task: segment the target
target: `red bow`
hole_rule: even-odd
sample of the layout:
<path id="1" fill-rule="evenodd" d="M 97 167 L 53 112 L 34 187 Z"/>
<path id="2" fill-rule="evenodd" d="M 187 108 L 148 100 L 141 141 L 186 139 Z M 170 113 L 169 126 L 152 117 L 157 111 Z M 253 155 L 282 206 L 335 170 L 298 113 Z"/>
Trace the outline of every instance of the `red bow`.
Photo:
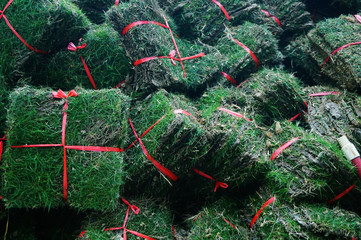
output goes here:
<path id="1" fill-rule="evenodd" d="M 59 99 L 63 98 L 67 99 L 69 97 L 79 96 L 78 95 L 74 90 L 71 90 L 68 94 L 67 96 L 63 91 L 59 89 L 58 92 L 53 92 L 52 94 L 54 98 L 58 98 Z"/>
<path id="2" fill-rule="evenodd" d="M 88 44 L 84 43 L 80 46 L 74 46 L 76 45 L 72 42 L 71 41 L 68 45 L 67 49 L 70 51 L 73 51 L 74 52 L 78 50 L 78 49 L 82 49 L 86 47 L 87 45 Z"/>

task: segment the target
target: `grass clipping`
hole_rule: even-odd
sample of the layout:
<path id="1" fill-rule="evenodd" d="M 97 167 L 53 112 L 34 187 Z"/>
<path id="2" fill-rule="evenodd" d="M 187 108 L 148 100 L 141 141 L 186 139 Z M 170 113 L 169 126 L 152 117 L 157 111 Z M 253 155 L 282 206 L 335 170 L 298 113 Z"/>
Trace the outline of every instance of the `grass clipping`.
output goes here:
<path id="1" fill-rule="evenodd" d="M 7 207 L 44 208 L 50 208 L 63 205 L 62 192 L 63 172 L 63 147 L 55 147 L 41 148 L 37 147 L 27 148 L 10 148 L 14 146 L 29 144 L 62 144 L 62 120 L 64 100 L 58 99 L 53 99 L 50 89 L 35 90 L 29 87 L 15 89 L 10 96 L 10 104 L 7 121 L 9 130 L 7 146 L 2 167 L 4 180 L 3 195 Z M 127 114 L 129 106 L 129 99 L 118 90 L 102 90 L 94 92 L 77 89 L 79 96 L 68 98 L 69 106 L 67 113 L 66 138 L 65 145 L 116 147 L 122 147 L 127 138 Z M 123 181 L 123 154 L 118 152 L 89 152 L 77 150 L 66 150 L 68 165 L 68 199 L 67 204 L 78 209 L 92 209 L 105 211 L 114 209 L 119 195 L 119 188 Z"/>

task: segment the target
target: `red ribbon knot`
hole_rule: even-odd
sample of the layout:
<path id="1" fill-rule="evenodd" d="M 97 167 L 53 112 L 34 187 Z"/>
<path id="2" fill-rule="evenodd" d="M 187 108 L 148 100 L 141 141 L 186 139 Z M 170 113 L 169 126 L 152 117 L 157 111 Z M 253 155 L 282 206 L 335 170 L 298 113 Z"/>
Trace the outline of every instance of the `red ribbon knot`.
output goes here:
<path id="1" fill-rule="evenodd" d="M 87 45 L 86 43 L 81 44 L 83 45 L 77 46 L 72 42 L 71 41 L 68 45 L 67 49 L 70 51 L 76 52 L 76 51 L 80 49 L 84 49 Z"/>
<path id="2" fill-rule="evenodd" d="M 61 99 L 63 98 L 66 99 L 69 97 L 74 97 L 79 95 L 74 91 L 76 90 L 71 90 L 68 94 L 67 96 L 60 88 L 58 91 L 59 92 L 53 92 L 52 94 L 54 98 Z"/>
<path id="3" fill-rule="evenodd" d="M 192 169 L 193 171 L 198 174 L 208 179 L 212 180 L 216 182 L 214 192 L 216 192 L 218 188 L 219 187 L 224 188 L 228 188 L 228 184 L 227 184 L 223 182 L 221 182 L 215 179 L 209 175 L 197 169 L 193 168 Z"/>
<path id="4" fill-rule="evenodd" d="M 138 215 L 140 210 L 137 206 L 133 205 L 131 205 L 128 201 L 123 198 L 122 197 L 122 201 L 129 207 L 130 207 L 135 214 Z"/>

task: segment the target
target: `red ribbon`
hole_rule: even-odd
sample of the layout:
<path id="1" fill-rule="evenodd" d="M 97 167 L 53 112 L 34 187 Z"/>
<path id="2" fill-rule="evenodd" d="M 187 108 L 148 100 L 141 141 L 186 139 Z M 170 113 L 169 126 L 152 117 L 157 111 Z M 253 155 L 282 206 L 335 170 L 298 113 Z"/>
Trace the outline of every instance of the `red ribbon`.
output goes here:
<path id="1" fill-rule="evenodd" d="M 121 0 L 116 0 L 115 2 L 115 6 L 118 6 L 119 5 L 119 1 Z"/>
<path id="2" fill-rule="evenodd" d="M 122 199 L 123 201 L 128 207 L 125 218 L 123 224 L 123 226 L 121 227 L 106 228 L 102 231 L 112 231 L 123 230 L 123 239 L 126 240 L 127 240 L 127 236 L 126 233 L 128 232 L 136 236 L 140 237 L 144 239 L 153 240 L 157 240 L 155 239 L 138 232 L 128 229 L 126 229 L 126 226 L 130 210 L 131 209 L 136 214 L 140 213 L 139 212 L 139 208 L 137 206 L 129 204 L 129 202 L 123 198 Z M 79 234 L 79 237 L 81 237 L 88 231 L 84 231 Z"/>
<path id="3" fill-rule="evenodd" d="M 217 110 L 223 111 L 228 113 L 234 116 L 245 119 L 246 120 L 252 122 L 252 120 L 248 118 L 247 118 L 241 114 L 235 112 L 227 109 L 218 107 Z M 255 126 L 258 127 L 258 126 L 255 122 Z"/>
<path id="4" fill-rule="evenodd" d="M 134 63 L 133 61 L 133 66 L 136 66 L 149 61 L 156 59 L 162 59 L 166 58 L 167 59 L 171 59 L 171 60 L 174 65 L 174 60 L 177 61 L 181 61 L 188 60 L 205 56 L 205 53 L 200 53 L 189 57 L 185 57 L 180 60 L 180 59 L 175 58 L 171 56 L 156 56 L 148 57 L 137 60 Z"/>
<path id="5" fill-rule="evenodd" d="M 270 17 L 275 20 L 279 27 L 282 27 L 281 23 L 279 19 L 273 15 L 271 15 L 268 11 L 264 10 L 260 10 L 267 15 L 269 17 Z"/>
<path id="6" fill-rule="evenodd" d="M 246 80 L 244 81 L 235 87 L 238 88 L 246 82 L 248 81 Z"/>
<path id="7" fill-rule="evenodd" d="M 0 11 L 1 15 L 0 16 L 0 21 L 3 18 L 10 29 L 18 38 L 19 40 L 31 50 L 37 53 L 45 54 L 49 52 L 46 51 L 44 51 L 42 50 L 36 49 L 27 43 L 16 31 L 12 26 L 8 20 L 4 13 L 6 10 L 10 5 L 13 1 L 14 0 L 10 0 L 6 5 L 2 11 Z"/>
<path id="8" fill-rule="evenodd" d="M 168 29 L 169 27 L 161 23 L 153 21 L 138 21 L 134 22 L 128 25 L 122 30 L 122 34 L 123 36 L 132 28 L 139 25 L 150 24 L 152 24 L 160 26 L 164 28 Z"/>
<path id="9" fill-rule="evenodd" d="M 0 163 L 1 165 L 1 161 L 3 149 L 3 141 L 4 141 L 8 140 L 6 138 L 6 133 L 5 136 L 2 138 L 0 138 Z"/>
<path id="10" fill-rule="evenodd" d="M 179 58 L 180 59 L 180 63 L 182 67 L 184 74 L 185 77 L 187 77 L 185 69 L 182 61 L 182 57 L 181 56 L 177 45 L 175 39 L 173 35 L 173 32 L 169 26 L 168 22 L 165 16 L 163 14 L 164 21 L 165 19 L 166 26 L 167 26 L 169 31 L 174 45 Z"/>
<path id="11" fill-rule="evenodd" d="M 351 186 L 343 192 L 342 193 L 338 195 L 334 198 L 328 201 L 328 205 L 329 204 L 337 200 L 342 197 L 350 191 L 355 187 L 355 184 L 354 184 Z"/>
<path id="12" fill-rule="evenodd" d="M 142 138 L 139 138 L 136 132 L 132 122 L 130 118 L 129 121 L 129 122 L 134 134 L 136 138 L 139 142 L 143 152 L 145 155 L 152 163 L 158 170 L 170 179 L 174 181 L 175 181 L 179 178 L 176 175 L 169 170 L 163 166 L 158 162 L 151 156 L 150 155 L 146 149 L 141 139 Z"/>
<path id="13" fill-rule="evenodd" d="M 302 114 L 302 112 L 301 112 L 297 114 L 293 117 L 289 119 L 290 122 L 295 120 L 296 118 Z"/>
<path id="14" fill-rule="evenodd" d="M 172 229 L 174 240 L 176 240 L 175 233 L 176 235 L 176 232 L 174 226 L 172 224 L 171 228 L 172 226 Z"/>
<path id="15" fill-rule="evenodd" d="M 328 56 L 324 62 L 321 67 L 321 71 L 323 69 L 324 65 L 328 62 L 332 55 L 333 55 L 339 51 L 345 48 L 350 46 L 355 45 L 361 44 L 361 42 L 353 42 L 355 43 L 350 43 L 342 46 L 333 51 L 330 56 Z"/>
<path id="16" fill-rule="evenodd" d="M 309 97 L 326 96 L 329 95 L 337 95 L 341 94 L 335 91 L 327 91 L 329 92 L 324 92 L 309 94 Z"/>
<path id="17" fill-rule="evenodd" d="M 229 15 L 225 8 L 217 1 L 215 0 L 210 0 L 213 2 L 220 8 L 225 15 L 228 20 L 230 21 L 231 20 Z"/>
<path id="18" fill-rule="evenodd" d="M 52 94 L 54 98 L 59 99 L 66 99 L 63 109 L 62 133 L 62 144 L 41 144 L 27 145 L 11 146 L 11 148 L 21 148 L 44 147 L 63 147 L 64 154 L 63 157 L 63 195 L 64 201 L 67 201 L 68 196 L 67 191 L 68 187 L 67 174 L 67 162 L 66 149 L 80 150 L 84 151 L 107 152 L 121 152 L 124 150 L 120 148 L 107 147 L 91 146 L 67 146 L 65 142 L 65 138 L 67 119 L 67 114 L 66 112 L 68 108 L 68 103 L 67 98 L 72 97 L 79 96 L 73 89 L 66 95 L 63 91 L 59 89 L 58 92 L 53 92 Z"/>
<path id="19" fill-rule="evenodd" d="M 354 16 L 361 24 L 361 16 L 359 15 L 354 15 Z"/>
<path id="20" fill-rule="evenodd" d="M 175 114 L 184 114 L 191 117 L 196 121 L 198 120 L 193 116 L 193 115 L 186 111 L 181 109 L 178 109 L 173 111 Z"/>
<path id="21" fill-rule="evenodd" d="M 94 81 L 89 69 L 85 61 L 81 55 L 80 57 L 82 62 L 87 75 L 94 89 L 97 90 L 97 88 Z M 68 45 L 67 50 L 75 52 L 80 49 L 84 49 L 87 45 L 88 44 L 84 43 L 80 46 L 75 46 L 75 44 L 71 42 Z M 81 39 L 80 40 L 81 42 Z"/>
<path id="22" fill-rule="evenodd" d="M 297 114 L 293 117 L 289 119 L 290 122 L 295 121 L 293 120 L 297 119 L 298 116 L 302 115 L 303 116 L 303 120 L 306 121 L 305 117 L 304 116 L 305 112 L 306 114 L 308 110 L 307 109 L 308 109 L 308 105 L 306 101 L 304 101 L 306 107 L 306 110 L 301 112 Z"/>
<path id="23" fill-rule="evenodd" d="M 253 59 L 256 64 L 256 67 L 259 67 L 260 65 L 260 63 L 258 59 L 254 53 L 246 46 L 240 42 L 238 40 L 234 39 L 235 42 L 249 53 Z"/>
<path id="24" fill-rule="evenodd" d="M 235 229 L 237 229 L 237 227 L 235 226 L 229 221 L 224 218 L 222 219 L 227 222 L 229 224 Z"/>
<path id="25" fill-rule="evenodd" d="M 283 151 L 291 145 L 297 140 L 300 138 L 298 137 L 296 137 L 292 139 L 291 140 L 284 144 L 274 152 L 271 156 L 271 161 L 272 161 Z"/>
<path id="26" fill-rule="evenodd" d="M 208 179 L 215 181 L 216 183 L 214 191 L 215 193 L 218 187 L 224 188 L 228 188 L 228 185 L 225 183 L 219 181 L 210 176 L 203 172 L 197 169 L 193 168 L 192 169 L 193 171 L 198 174 Z"/>
<path id="27" fill-rule="evenodd" d="M 257 212 L 255 216 L 253 218 L 250 225 L 250 228 L 252 228 L 254 224 L 260 215 L 263 211 L 268 205 L 276 200 L 276 197 L 273 197 L 271 198 L 265 202 L 262 206 Z"/>
<path id="28" fill-rule="evenodd" d="M 221 74 L 233 85 L 236 86 L 237 84 L 236 80 L 230 76 L 226 73 L 222 71 L 221 70 Z"/>

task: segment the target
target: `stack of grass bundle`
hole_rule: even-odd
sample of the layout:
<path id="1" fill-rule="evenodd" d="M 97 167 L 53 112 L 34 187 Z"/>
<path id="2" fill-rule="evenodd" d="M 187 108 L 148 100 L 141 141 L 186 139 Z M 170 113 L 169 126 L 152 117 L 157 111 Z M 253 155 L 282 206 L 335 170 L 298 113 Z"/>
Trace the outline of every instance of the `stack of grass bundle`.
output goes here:
<path id="1" fill-rule="evenodd" d="M 219 75 L 218 61 L 222 61 L 222 57 L 216 49 L 206 45 L 192 43 L 175 37 L 175 40 L 182 58 L 193 56 L 204 52 L 205 56 L 194 59 L 183 61 L 184 66 L 187 76 L 184 75 L 179 61 L 175 67 L 169 59 L 154 59 L 136 66 L 134 76 L 127 82 L 133 90 L 142 91 L 147 93 L 154 91 L 159 88 L 186 93 L 191 95 L 203 90 L 207 85 L 215 81 L 215 77 Z M 128 55 L 133 62 L 143 58 L 163 56 L 168 56 L 171 50 L 175 49 L 169 30 L 160 26 L 151 24 L 146 24 L 133 27 L 127 31 L 122 38 Z M 122 3 L 118 8 L 114 7 L 106 14 L 116 30 L 121 33 L 126 26 L 137 21 L 156 21 L 165 24 L 164 13 L 155 1 L 134 0 L 128 3 Z M 176 28 L 169 17 L 167 17 L 171 30 L 177 33 Z M 176 53 L 175 58 L 179 58 Z"/>
<path id="2" fill-rule="evenodd" d="M 361 120 L 360 97 L 351 93 L 341 91 L 335 88 L 315 86 L 303 89 L 303 91 L 307 96 L 308 110 L 307 119 L 312 132 L 334 143 L 337 143 L 337 139 L 343 135 L 346 135 L 351 141 L 355 143 L 358 149 L 361 149 Z M 324 96 L 308 96 L 309 94 L 322 93 L 326 93 L 328 92 L 332 94 Z"/>
<path id="3" fill-rule="evenodd" d="M 265 208 L 255 223 L 252 228 L 252 235 L 256 238 L 263 239 L 267 238 L 272 239 L 348 239 L 359 236 L 361 229 L 361 217 L 355 213 L 337 207 L 329 208 L 326 205 L 313 203 L 304 203 L 297 205 L 293 205 L 286 202 L 281 198 L 276 195 L 276 200 Z M 257 212 L 266 201 L 275 195 L 264 189 L 262 189 L 255 194 L 251 195 L 248 199 L 243 202 L 243 206 L 240 208 L 243 213 L 243 219 L 249 224 Z"/>
<path id="4" fill-rule="evenodd" d="M 359 181 L 356 171 L 351 162 L 345 159 L 338 144 L 330 142 L 315 135 L 309 133 L 302 128 L 287 121 L 275 123 L 269 130 L 267 144 L 269 148 L 269 153 L 273 155 L 274 152 L 284 144 L 288 142 L 292 139 L 296 141 L 274 158 L 267 159 L 271 162 L 271 170 L 266 174 L 266 179 L 270 187 L 276 195 L 288 201 L 298 201 L 302 200 L 327 202 L 346 189 Z M 356 194 L 360 189 L 355 189 Z M 299 139 L 295 140 L 296 136 Z"/>
<path id="5" fill-rule="evenodd" d="M 160 90 L 136 105 L 131 111 L 131 118 L 138 136 L 140 136 L 159 119 L 164 115 L 166 116 L 141 139 L 148 152 L 153 158 L 180 178 L 188 174 L 190 170 L 210 148 L 210 136 L 201 124 L 197 121 L 198 117 L 197 109 L 185 97 L 171 94 L 164 90 Z M 125 192 L 148 194 L 155 195 L 168 193 L 172 188 L 166 179 L 147 158 L 139 145 L 129 149 L 126 153 L 128 165 L 126 170 L 129 178 L 125 185 Z M 191 116 L 181 113 L 173 113 L 177 109 L 182 109 L 193 115 Z M 132 131 L 130 140 L 136 140 Z"/>
<path id="6" fill-rule="evenodd" d="M 282 34 L 281 41 L 282 45 L 288 42 L 296 36 L 309 31 L 313 26 L 311 15 L 306 9 L 306 5 L 302 1 L 294 0 L 279 1 L 275 0 L 259 0 L 261 8 L 267 11 L 273 16 L 277 17 L 281 24 L 281 28 L 283 29 Z M 277 24 L 276 22 L 273 24 Z"/>
<path id="7" fill-rule="evenodd" d="M 105 17 L 104 12 L 106 12 L 111 6 L 115 4 L 115 0 L 70 0 L 73 2 L 77 5 L 79 6 L 79 7 L 93 23 L 100 24 L 104 22 L 105 21 Z"/>
<path id="8" fill-rule="evenodd" d="M 266 153 L 265 140 L 265 136 L 261 128 L 257 126 L 255 121 L 247 121 L 253 119 L 255 115 L 252 109 L 246 104 L 247 99 L 238 89 L 224 88 L 219 87 L 209 90 L 198 102 L 206 127 L 213 137 L 213 142 L 212 149 L 203 160 L 199 162 L 197 168 L 203 171 L 218 180 L 227 183 L 230 189 L 244 186 L 250 183 L 260 181 L 259 176 L 266 170 L 267 164 L 265 157 Z M 247 119 L 237 117 L 216 108 L 224 108 L 239 113 Z M 203 188 L 209 189 L 209 185 L 204 185 Z"/>
<path id="9" fill-rule="evenodd" d="M 9 132 L 7 136 L 8 141 L 2 164 L 4 185 L 2 194 L 7 207 L 44 208 L 50 208 L 64 205 L 62 193 L 62 184 L 63 178 L 62 174 L 64 153 L 62 145 L 62 120 L 64 100 L 53 99 L 50 89 L 41 89 L 37 90 L 29 87 L 23 87 L 13 91 L 9 97 L 10 105 L 7 117 Z M 68 98 L 67 122 L 65 134 L 65 146 L 74 146 L 123 147 L 127 138 L 127 115 L 129 111 L 129 99 L 118 90 L 109 90 L 89 91 L 77 89 L 78 96 Z M 119 188 L 123 181 L 123 153 L 117 152 L 93 152 L 78 150 L 66 150 L 68 174 L 68 199 L 67 204 L 78 209 L 93 209 L 105 211 L 114 209 L 119 196 Z M 27 145 L 25 144 L 60 144 L 60 147 L 48 147 L 12 148 L 11 146 Z"/>
<path id="10" fill-rule="evenodd" d="M 286 49 L 288 56 L 291 59 L 293 68 L 302 76 L 306 79 L 322 84 L 334 85 L 340 88 L 345 88 L 351 91 L 360 91 L 361 87 L 361 70 L 360 45 L 351 45 L 335 53 L 323 67 L 324 63 L 331 53 L 342 46 L 360 41 L 361 33 L 360 35 L 361 25 L 353 15 L 347 16 L 340 16 L 339 18 L 329 19 L 318 23 L 314 29 L 309 32 L 306 36 L 297 39 L 289 44 Z"/>
<path id="11" fill-rule="evenodd" d="M 129 216 L 127 220 L 126 229 L 134 231 L 156 239 L 173 239 L 172 230 L 172 214 L 165 202 L 157 202 L 152 199 L 140 198 L 126 200 L 130 202 L 129 203 L 138 207 L 139 207 L 139 213 L 137 216 L 131 209 L 129 212 Z M 105 231 L 106 228 L 113 228 L 122 227 L 123 225 L 127 210 L 127 206 L 122 201 L 117 207 L 116 211 L 106 214 L 99 214 L 98 212 L 90 213 L 84 222 L 82 227 L 82 231 L 86 231 L 83 235 L 78 237 L 79 240 L 89 239 L 100 239 L 104 240 L 109 239 L 122 239 L 123 235 L 123 230 Z M 127 239 L 132 240 L 140 238 L 127 231 Z"/>
<path id="12" fill-rule="evenodd" d="M 67 0 L 61 0 L 51 1 L 47 0 L 33 1 L 20 0 L 18 1 L 13 1 L 4 13 L 6 17 L 14 28 L 26 42 L 35 48 L 45 51 L 57 52 L 60 49 L 65 48 L 70 41 L 77 41 L 84 33 L 89 26 L 89 21 L 76 5 L 72 4 Z M 2 32 L 2 36 L 0 40 L 1 49 L 0 54 L 2 57 L 0 63 L 2 67 L 1 71 L 5 77 L 10 79 L 9 77 L 13 72 L 19 62 L 25 61 L 30 51 L 15 35 L 9 28 L 3 18 L 0 21 Z M 7 1 L 2 1 L 1 10 L 5 7 Z"/>
<path id="13" fill-rule="evenodd" d="M 245 1 L 239 0 L 236 1 L 232 0 L 224 0 L 220 2 L 227 12 L 231 20 L 227 19 L 226 15 L 222 12 L 221 8 L 212 1 L 207 1 L 195 0 L 197 1 L 184 0 L 174 7 L 172 15 L 179 28 L 179 33 L 181 37 L 190 40 L 196 40 L 198 39 L 205 43 L 213 45 L 221 36 L 227 25 L 230 26 L 236 26 L 242 24 L 246 21 L 248 21 L 263 25 L 264 24 L 272 26 L 275 32 L 279 31 L 272 21 L 274 21 L 262 13 L 259 5 L 257 5 L 255 0 L 249 0 Z"/>
<path id="14" fill-rule="evenodd" d="M 188 239 L 196 240 L 207 239 L 248 239 L 251 237 L 251 233 L 249 230 L 247 225 L 242 221 L 243 217 L 239 209 L 239 203 L 233 199 L 226 197 L 224 197 L 219 200 L 202 208 L 198 214 L 188 219 L 187 222 L 189 229 Z"/>
<path id="15" fill-rule="evenodd" d="M 23 79 L 29 79 L 33 85 L 49 86 L 56 89 L 60 88 L 64 90 L 70 90 L 77 86 L 81 86 L 88 89 L 93 87 L 86 73 L 80 56 L 83 57 L 87 65 L 94 80 L 95 84 L 98 89 L 114 87 L 125 79 L 131 70 L 131 65 L 130 60 L 126 55 L 124 47 L 118 34 L 112 27 L 107 24 L 101 25 L 93 25 L 87 33 L 83 37 L 79 45 L 85 43 L 88 45 L 83 49 L 79 49 L 75 52 L 71 52 L 65 48 L 49 58 L 44 59 L 35 65 L 32 57 L 21 67 L 25 73 Z M 73 43 L 78 46 L 78 41 Z"/>
<path id="16" fill-rule="evenodd" d="M 255 110 L 256 114 L 256 118 L 261 123 L 268 125 L 272 125 L 275 120 L 284 120 L 289 119 L 299 113 L 306 110 L 306 106 L 303 100 L 301 91 L 302 85 L 299 79 L 292 74 L 288 73 L 281 69 L 276 68 L 272 69 L 265 68 L 250 76 L 245 83 L 241 85 L 240 90 L 248 99 L 247 104 Z"/>
<path id="17" fill-rule="evenodd" d="M 278 41 L 266 27 L 255 24 L 253 23 L 247 22 L 240 26 L 226 29 L 222 37 L 220 38 L 215 46 L 225 58 L 225 60 L 219 60 L 220 69 L 236 79 L 238 83 L 243 82 L 248 74 L 255 72 L 258 68 L 256 61 L 245 49 L 237 44 L 234 39 L 235 39 L 249 48 L 254 54 L 262 66 L 270 66 L 279 65 L 283 59 L 283 56 L 279 50 Z"/>

